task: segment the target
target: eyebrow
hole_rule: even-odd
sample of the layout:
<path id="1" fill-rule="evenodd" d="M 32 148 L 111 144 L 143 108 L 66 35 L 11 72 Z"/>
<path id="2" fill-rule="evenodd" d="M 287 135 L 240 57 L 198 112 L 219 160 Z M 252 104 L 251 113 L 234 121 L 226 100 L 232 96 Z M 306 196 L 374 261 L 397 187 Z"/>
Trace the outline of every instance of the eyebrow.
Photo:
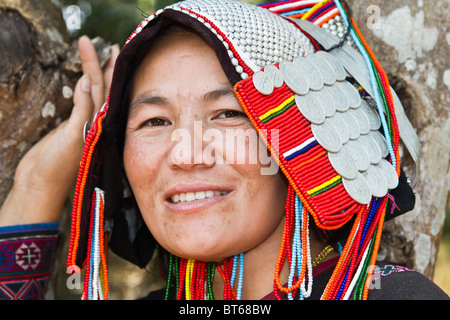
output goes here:
<path id="1" fill-rule="evenodd" d="M 207 102 L 210 101 L 215 101 L 227 96 L 230 95 L 234 96 L 234 92 L 232 87 L 230 86 L 225 86 L 208 92 L 203 95 L 202 100 Z"/>
<path id="2" fill-rule="evenodd" d="M 129 114 L 130 114 L 140 107 L 138 105 L 145 105 L 145 104 L 149 105 L 153 104 L 154 105 L 165 105 L 170 104 L 169 99 L 161 96 L 157 96 L 149 92 L 145 92 L 138 96 L 130 105 L 129 110 Z M 216 101 L 220 99 L 230 95 L 234 96 L 234 92 L 232 86 L 223 86 L 205 93 L 201 98 L 202 101 L 207 102 Z"/>

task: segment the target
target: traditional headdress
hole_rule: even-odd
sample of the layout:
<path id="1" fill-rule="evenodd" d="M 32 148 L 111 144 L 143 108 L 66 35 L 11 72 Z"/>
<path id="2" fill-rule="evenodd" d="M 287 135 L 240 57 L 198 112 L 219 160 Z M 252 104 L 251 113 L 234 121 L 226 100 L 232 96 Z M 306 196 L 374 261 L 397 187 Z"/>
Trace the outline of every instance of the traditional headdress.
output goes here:
<path id="1" fill-rule="evenodd" d="M 387 219 L 410 210 L 414 205 L 414 197 L 401 171 L 399 153 L 400 134 L 416 137 L 402 110 L 401 103 L 389 85 L 387 77 L 348 12 L 349 8 L 340 1 L 324 0 L 282 1 L 256 6 L 232 0 L 188 0 L 166 7 L 145 19 L 127 41 L 117 60 L 108 101 L 85 131 L 85 147 L 74 197 L 71 238 L 67 266 L 87 267 L 83 299 L 108 298 L 106 255 L 107 242 L 117 254 L 141 267 L 149 262 L 157 244 L 144 223 L 132 194 L 127 194 L 126 181 L 120 160 L 121 148 L 120 124 L 126 114 L 126 90 L 133 73 L 159 33 L 175 22 L 191 28 L 214 48 L 225 72 L 234 87 L 237 98 L 289 182 L 284 233 L 275 272 L 274 288 L 276 298 L 307 298 L 312 292 L 312 264 L 309 249 L 309 216 L 327 237 L 343 229 L 347 239 L 340 248 L 341 255 L 322 297 L 326 299 L 368 298 L 366 282 L 370 277 L 370 266 L 375 264 L 383 223 Z M 180 299 L 213 299 L 211 287 L 212 276 L 216 267 L 225 281 L 224 299 L 240 299 L 244 258 L 242 254 L 230 258 L 219 265 L 169 256 L 167 293 Z M 290 266 L 289 282 L 287 287 L 280 283 L 279 274 L 287 258 Z M 407 146 L 415 159 L 417 155 L 417 142 L 413 141 Z M 384 214 L 396 201 L 395 213 Z M 273 131 L 278 133 L 276 140 L 272 135 Z"/>

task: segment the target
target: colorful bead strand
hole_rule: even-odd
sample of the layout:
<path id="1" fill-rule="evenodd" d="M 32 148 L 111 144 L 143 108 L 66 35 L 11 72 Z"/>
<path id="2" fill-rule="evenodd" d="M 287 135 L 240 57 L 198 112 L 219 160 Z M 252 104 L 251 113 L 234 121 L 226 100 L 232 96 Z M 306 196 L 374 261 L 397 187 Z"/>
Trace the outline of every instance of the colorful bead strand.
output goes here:
<path id="1" fill-rule="evenodd" d="M 343 7 L 339 0 L 334 0 L 347 27 L 350 28 L 350 34 L 363 57 L 366 62 L 370 76 L 371 80 L 371 84 L 374 94 L 374 99 L 376 103 L 385 135 L 389 152 L 393 166 L 397 169 L 397 158 L 396 153 L 393 148 L 391 139 L 387 136 L 390 131 L 387 125 L 386 120 L 382 115 L 384 114 L 382 99 L 382 94 L 387 92 L 380 88 L 376 80 L 376 76 L 372 66 L 373 66 L 373 59 L 374 55 L 370 56 L 367 52 L 368 50 L 368 46 L 366 46 L 352 28 L 355 24 L 350 25 L 349 19 Z M 395 112 L 390 114 L 395 118 Z M 376 71 L 380 71 L 377 68 Z"/>

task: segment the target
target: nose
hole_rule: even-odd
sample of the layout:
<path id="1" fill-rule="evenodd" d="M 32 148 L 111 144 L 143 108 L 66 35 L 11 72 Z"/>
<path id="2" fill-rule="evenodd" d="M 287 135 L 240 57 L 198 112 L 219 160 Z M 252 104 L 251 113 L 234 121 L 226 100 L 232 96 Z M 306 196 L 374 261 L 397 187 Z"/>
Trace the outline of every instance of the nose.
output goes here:
<path id="1" fill-rule="evenodd" d="M 171 138 L 172 146 L 169 156 L 169 166 L 172 168 L 177 168 L 185 170 L 191 170 L 200 167 L 212 167 L 215 162 L 214 158 L 204 152 L 208 149 L 208 145 L 204 138 L 204 125 L 202 121 L 197 120 L 189 126 L 178 128 L 173 131 Z"/>

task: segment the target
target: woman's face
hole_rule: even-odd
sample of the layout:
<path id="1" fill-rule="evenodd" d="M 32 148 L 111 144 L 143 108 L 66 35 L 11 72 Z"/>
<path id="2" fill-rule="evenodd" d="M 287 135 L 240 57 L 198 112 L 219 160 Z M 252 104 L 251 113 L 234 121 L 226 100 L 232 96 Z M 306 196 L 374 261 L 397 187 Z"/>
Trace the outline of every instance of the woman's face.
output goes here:
<path id="1" fill-rule="evenodd" d="M 180 257 L 208 261 L 219 261 L 239 253 L 248 251 L 260 245 L 275 231 L 282 221 L 287 188 L 281 174 L 261 175 L 264 166 L 258 157 L 254 160 L 261 150 L 255 130 L 243 111 L 222 68 L 214 51 L 197 35 L 179 30 L 158 40 L 135 73 L 131 96 L 124 151 L 124 163 L 127 176 L 143 217 L 153 236 L 166 250 Z M 233 133 L 242 138 L 240 145 L 231 137 Z M 234 140 L 235 147 L 229 147 Z"/>

